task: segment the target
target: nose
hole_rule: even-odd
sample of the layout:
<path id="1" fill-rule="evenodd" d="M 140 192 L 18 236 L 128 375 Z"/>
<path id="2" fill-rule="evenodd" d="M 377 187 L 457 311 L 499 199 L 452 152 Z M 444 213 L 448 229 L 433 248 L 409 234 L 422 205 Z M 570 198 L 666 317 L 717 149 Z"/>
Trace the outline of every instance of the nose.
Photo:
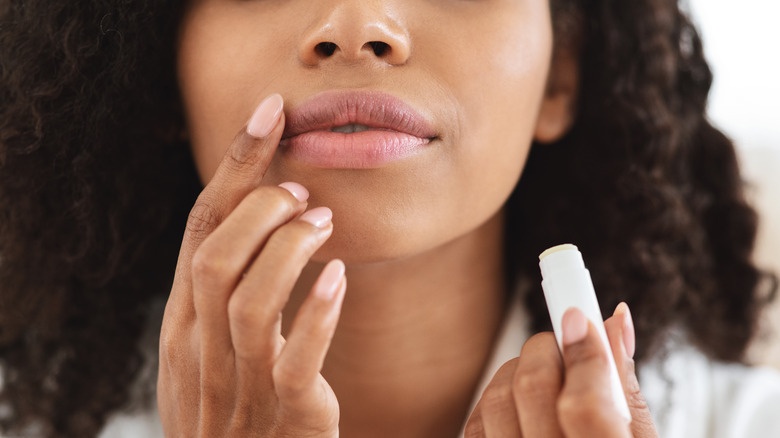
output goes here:
<path id="1" fill-rule="evenodd" d="M 390 16 L 385 8 L 380 7 L 382 2 L 360 0 L 356 1 L 341 1 L 320 16 L 303 35 L 299 49 L 299 56 L 304 65 L 315 66 L 327 61 L 339 59 L 346 62 L 377 61 L 392 65 L 404 65 L 411 55 L 411 42 L 407 31 L 399 21 Z"/>

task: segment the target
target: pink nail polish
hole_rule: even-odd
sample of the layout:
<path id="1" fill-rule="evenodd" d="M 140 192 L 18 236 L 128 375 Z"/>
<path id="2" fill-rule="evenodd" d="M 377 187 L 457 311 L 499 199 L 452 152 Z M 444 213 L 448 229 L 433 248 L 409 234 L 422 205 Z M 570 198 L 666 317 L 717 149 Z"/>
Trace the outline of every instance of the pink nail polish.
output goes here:
<path id="1" fill-rule="evenodd" d="M 258 138 L 267 137 L 276 125 L 281 115 L 283 107 L 283 97 L 278 94 L 274 94 L 267 97 L 256 109 L 250 119 L 247 126 L 247 132 L 252 136 Z"/>
<path id="2" fill-rule="evenodd" d="M 582 340 L 586 337 L 588 328 L 588 321 L 582 312 L 576 308 L 569 308 L 564 314 L 562 320 L 562 342 L 564 346 L 570 345 L 578 342 Z"/>
<path id="3" fill-rule="evenodd" d="M 327 224 L 331 222 L 332 218 L 332 212 L 329 208 L 325 207 L 318 207 L 305 212 L 300 218 L 301 220 L 309 223 L 319 228 L 324 228 Z"/>
<path id="4" fill-rule="evenodd" d="M 314 290 L 314 294 L 322 299 L 329 300 L 333 299 L 337 293 L 345 272 L 345 265 L 341 260 L 335 259 L 328 263 L 321 273 Z"/>
<path id="5" fill-rule="evenodd" d="M 301 185 L 297 183 L 293 182 L 286 182 L 278 185 L 283 188 L 289 191 L 297 200 L 301 202 L 305 202 L 309 197 L 309 193 L 307 189 Z"/>

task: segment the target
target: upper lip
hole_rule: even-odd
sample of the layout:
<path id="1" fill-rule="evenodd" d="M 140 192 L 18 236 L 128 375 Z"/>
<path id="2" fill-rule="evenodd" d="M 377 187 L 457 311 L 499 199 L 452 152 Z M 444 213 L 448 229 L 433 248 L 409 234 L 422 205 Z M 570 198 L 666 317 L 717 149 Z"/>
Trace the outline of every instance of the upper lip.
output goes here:
<path id="1" fill-rule="evenodd" d="M 436 133 L 428 121 L 409 105 L 402 100 L 384 92 L 374 91 L 327 91 L 316 95 L 290 111 L 286 118 L 286 123 L 282 140 L 312 131 L 328 131 L 333 128 L 351 124 L 361 124 L 377 129 L 391 130 L 422 138 L 431 139 L 436 138 Z"/>

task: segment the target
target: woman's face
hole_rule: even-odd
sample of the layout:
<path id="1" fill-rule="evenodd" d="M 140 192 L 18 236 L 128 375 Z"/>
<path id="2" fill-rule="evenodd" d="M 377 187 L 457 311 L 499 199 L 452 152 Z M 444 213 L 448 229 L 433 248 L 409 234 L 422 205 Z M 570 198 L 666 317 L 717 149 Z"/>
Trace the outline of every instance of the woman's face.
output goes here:
<path id="1" fill-rule="evenodd" d="M 532 140 L 546 116 L 540 118 L 552 48 L 551 22 L 547 0 L 194 0 L 183 20 L 178 58 L 179 78 L 196 166 L 204 183 L 211 178 L 227 146 L 265 96 L 277 92 L 284 97 L 288 128 L 300 107 L 324 117 L 317 129 L 327 130 L 345 123 L 363 122 L 375 132 L 344 134 L 310 132 L 297 140 L 283 140 L 266 175 L 264 183 L 299 182 L 310 190 L 310 206 L 326 205 L 334 211 L 334 234 L 319 255 L 324 259 L 337 256 L 352 262 L 384 260 L 416 254 L 445 244 L 476 229 L 498 213 L 520 177 Z M 387 95 L 401 100 L 419 117 L 417 128 L 403 128 L 409 116 Z"/>

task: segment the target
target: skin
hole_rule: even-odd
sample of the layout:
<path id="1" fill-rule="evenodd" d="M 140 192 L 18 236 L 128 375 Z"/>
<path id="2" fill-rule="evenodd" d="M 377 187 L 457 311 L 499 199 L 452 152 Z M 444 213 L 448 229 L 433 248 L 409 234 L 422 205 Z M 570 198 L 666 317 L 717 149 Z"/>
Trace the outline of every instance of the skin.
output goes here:
<path id="1" fill-rule="evenodd" d="M 203 0 L 194 3 L 182 27 L 179 63 L 180 79 L 195 158 L 203 181 L 209 181 L 232 138 L 263 98 L 272 93 L 282 94 L 288 111 L 318 92 L 334 89 L 368 89 L 388 92 L 408 102 L 432 123 L 441 140 L 413 159 L 375 171 L 349 172 L 322 171 L 295 161 L 278 152 L 262 182 L 273 185 L 295 180 L 311 191 L 310 203 L 331 207 L 339 227 L 317 259 L 321 261 L 343 256 L 348 264 L 393 260 L 418 254 L 467 234 L 493 217 L 511 192 L 524 166 L 543 96 L 549 68 L 552 40 L 548 8 L 544 1 L 432 2 L 406 1 L 287 1 L 283 2 Z M 316 43 L 333 40 L 342 49 L 329 58 L 315 54 Z M 364 44 L 376 40 L 391 44 L 390 55 L 379 59 Z"/>
<path id="2" fill-rule="evenodd" d="M 520 176 L 532 139 L 551 141 L 563 135 L 571 124 L 576 77 L 551 70 L 552 38 L 548 4 L 543 1 L 418 2 L 408 1 L 246 1 L 205 0 L 192 3 L 182 25 L 178 60 L 180 81 L 195 162 L 205 187 L 190 215 L 163 324 L 160 346 L 159 409 L 167 436 L 357 436 L 452 437 L 460 430 L 502 318 L 507 285 L 502 283 L 503 204 Z M 623 348 L 618 363 L 635 418 L 630 429 L 616 414 L 607 397 L 601 347 L 591 332 L 580 329 L 561 359 L 550 333 L 531 337 L 520 356 L 498 372 L 468 423 L 467 436 L 655 436 L 624 346 L 633 335 L 624 311 L 607 323 L 614 350 Z M 271 93 L 280 93 L 287 111 L 318 92 L 340 88 L 381 90 L 402 98 L 425 116 L 437 131 L 438 140 L 420 154 L 379 169 L 361 170 L 322 170 L 294 160 L 278 145 L 286 121 L 281 109 L 261 120 L 273 129 L 256 138 L 246 132 L 246 124 L 258 104 Z M 367 48 L 368 41 L 384 41 L 390 49 L 380 57 Z M 331 42 L 339 48 L 330 57 L 314 50 L 319 42 Z M 526 376 L 541 376 L 541 385 L 529 389 Z M 315 215 L 324 216 L 320 227 L 312 224 Z"/>

